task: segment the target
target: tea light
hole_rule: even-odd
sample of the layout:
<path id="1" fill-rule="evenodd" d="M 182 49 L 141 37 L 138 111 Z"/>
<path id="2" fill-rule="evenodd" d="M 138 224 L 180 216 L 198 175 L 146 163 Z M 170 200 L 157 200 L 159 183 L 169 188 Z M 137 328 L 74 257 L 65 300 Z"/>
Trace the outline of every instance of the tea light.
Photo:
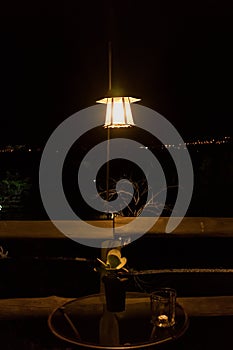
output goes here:
<path id="1" fill-rule="evenodd" d="M 157 325 L 160 327 L 167 327 L 168 323 L 168 316 L 166 315 L 159 315 L 158 318 Z"/>

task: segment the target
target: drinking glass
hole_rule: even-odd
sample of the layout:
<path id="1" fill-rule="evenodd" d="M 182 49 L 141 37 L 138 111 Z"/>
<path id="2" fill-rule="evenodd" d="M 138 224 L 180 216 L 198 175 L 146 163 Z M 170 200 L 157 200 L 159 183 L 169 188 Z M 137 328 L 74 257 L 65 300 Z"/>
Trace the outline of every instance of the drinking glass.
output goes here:
<path id="1" fill-rule="evenodd" d="M 176 290 L 172 288 L 160 288 L 155 290 L 150 294 L 151 310 L 152 323 L 156 326 L 161 328 L 172 327 L 175 323 L 175 318 L 176 296 Z"/>

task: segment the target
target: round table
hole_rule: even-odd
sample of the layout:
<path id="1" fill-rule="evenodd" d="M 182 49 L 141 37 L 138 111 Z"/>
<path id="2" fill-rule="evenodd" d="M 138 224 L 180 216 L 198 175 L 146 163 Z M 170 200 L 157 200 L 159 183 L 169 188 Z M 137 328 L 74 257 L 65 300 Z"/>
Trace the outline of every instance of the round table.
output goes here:
<path id="1" fill-rule="evenodd" d="M 147 348 L 176 340 L 183 335 L 188 327 L 188 318 L 186 312 L 177 302 L 176 307 L 176 324 L 172 327 L 166 328 L 155 328 L 151 321 L 150 302 L 149 294 L 134 292 L 128 292 L 126 295 L 126 304 L 125 311 L 119 312 L 107 312 L 104 294 L 98 294 L 81 297 L 68 302 L 57 308 L 50 314 L 48 321 L 49 328 L 55 336 L 68 343 L 76 345 L 82 348 L 103 349 L 113 349 L 118 350 L 125 349 L 140 349 Z"/>

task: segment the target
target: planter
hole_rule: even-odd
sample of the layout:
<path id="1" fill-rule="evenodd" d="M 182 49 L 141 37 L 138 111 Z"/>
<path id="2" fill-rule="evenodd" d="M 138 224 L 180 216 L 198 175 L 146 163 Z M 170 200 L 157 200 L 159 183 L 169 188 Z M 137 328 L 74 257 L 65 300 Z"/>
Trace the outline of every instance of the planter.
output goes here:
<path id="1" fill-rule="evenodd" d="M 125 285 L 126 279 L 124 278 L 120 278 L 117 273 L 113 272 L 110 272 L 103 276 L 102 280 L 104 284 L 105 296 L 107 310 L 111 312 L 120 312 L 125 310 L 125 306 L 126 290 Z"/>

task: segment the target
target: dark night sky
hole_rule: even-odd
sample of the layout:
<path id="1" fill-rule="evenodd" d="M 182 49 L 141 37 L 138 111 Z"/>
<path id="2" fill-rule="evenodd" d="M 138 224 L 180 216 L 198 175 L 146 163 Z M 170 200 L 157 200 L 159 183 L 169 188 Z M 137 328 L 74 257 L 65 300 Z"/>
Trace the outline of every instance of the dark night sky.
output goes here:
<path id="1" fill-rule="evenodd" d="M 111 1 L 97 1 L 53 3 L 49 1 L 49 6 L 39 2 L 31 2 L 30 6 L 12 2 L 0 15 L 0 34 L 1 52 L 0 59 L 1 113 L 0 144 L 11 143 L 44 143 L 57 125 L 72 114 L 83 108 L 93 105 L 97 99 L 105 95 L 108 88 L 107 43 L 111 38 L 113 46 L 113 84 L 120 84 L 129 95 L 142 98 L 141 103 L 159 112 L 173 124 L 184 138 L 191 136 L 220 135 L 229 135 L 231 131 L 230 123 L 233 115 L 232 96 L 233 68 L 233 14 L 232 7 L 223 1 L 205 1 L 200 2 L 188 1 L 181 3 L 171 2 L 165 5 L 164 1 L 156 2 L 155 8 L 151 1 Z"/>

